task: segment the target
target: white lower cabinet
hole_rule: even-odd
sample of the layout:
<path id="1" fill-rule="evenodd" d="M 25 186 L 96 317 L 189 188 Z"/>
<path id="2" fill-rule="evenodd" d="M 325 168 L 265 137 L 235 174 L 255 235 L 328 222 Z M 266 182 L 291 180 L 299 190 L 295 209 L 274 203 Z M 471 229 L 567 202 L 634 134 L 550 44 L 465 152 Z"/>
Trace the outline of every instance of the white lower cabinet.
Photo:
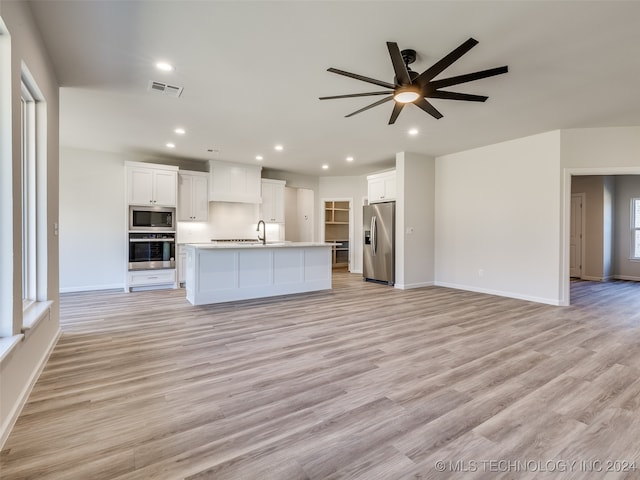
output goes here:
<path id="1" fill-rule="evenodd" d="M 176 278 L 176 269 L 161 269 L 159 270 L 151 270 L 129 271 L 128 274 L 128 284 L 130 288 L 134 287 L 164 285 L 171 284 L 175 284 Z"/>
<path id="2" fill-rule="evenodd" d="M 186 251 L 184 245 L 177 245 L 177 264 L 178 284 L 179 286 L 186 283 Z"/>

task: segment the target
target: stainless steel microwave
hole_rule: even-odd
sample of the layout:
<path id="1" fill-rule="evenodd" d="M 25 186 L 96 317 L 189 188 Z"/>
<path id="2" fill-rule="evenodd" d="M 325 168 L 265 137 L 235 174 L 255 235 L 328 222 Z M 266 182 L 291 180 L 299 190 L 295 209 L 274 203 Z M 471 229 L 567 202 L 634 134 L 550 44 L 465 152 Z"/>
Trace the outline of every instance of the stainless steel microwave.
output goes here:
<path id="1" fill-rule="evenodd" d="M 151 206 L 147 207 L 137 206 L 129 206 L 129 230 L 134 231 L 175 231 L 175 222 L 176 212 L 174 207 L 167 207 Z"/>

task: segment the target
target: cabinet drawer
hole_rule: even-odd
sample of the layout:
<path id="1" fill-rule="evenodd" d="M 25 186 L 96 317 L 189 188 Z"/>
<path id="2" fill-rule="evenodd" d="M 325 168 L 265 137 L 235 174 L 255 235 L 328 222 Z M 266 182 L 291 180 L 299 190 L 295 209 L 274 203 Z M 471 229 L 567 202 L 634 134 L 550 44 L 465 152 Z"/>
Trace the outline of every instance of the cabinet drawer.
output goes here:
<path id="1" fill-rule="evenodd" d="M 175 269 L 167 269 L 165 270 L 147 270 L 143 271 L 129 272 L 129 285 L 132 286 L 153 285 L 175 283 Z"/>

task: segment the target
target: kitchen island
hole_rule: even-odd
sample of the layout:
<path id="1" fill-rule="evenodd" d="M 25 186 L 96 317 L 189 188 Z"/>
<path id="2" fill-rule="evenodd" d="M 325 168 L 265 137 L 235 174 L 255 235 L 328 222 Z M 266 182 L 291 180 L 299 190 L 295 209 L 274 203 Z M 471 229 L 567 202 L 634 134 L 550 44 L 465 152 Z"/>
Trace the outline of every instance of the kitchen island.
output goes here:
<path id="1" fill-rule="evenodd" d="M 264 244 L 260 243 L 246 244 L 186 244 L 186 299 L 194 305 L 201 305 L 331 289 L 331 243 L 300 242 L 278 242 Z"/>

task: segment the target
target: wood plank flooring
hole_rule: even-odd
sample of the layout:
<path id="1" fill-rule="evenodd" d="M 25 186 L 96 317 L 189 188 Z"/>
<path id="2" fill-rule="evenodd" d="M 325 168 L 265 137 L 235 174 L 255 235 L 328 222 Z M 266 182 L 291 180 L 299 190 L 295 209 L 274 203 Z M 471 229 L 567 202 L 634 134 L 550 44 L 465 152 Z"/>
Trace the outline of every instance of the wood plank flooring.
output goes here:
<path id="1" fill-rule="evenodd" d="M 193 308 L 184 298 L 184 290 L 125 293 L 111 291 L 61 295 L 63 334 L 1 454 L 0 479 L 12 479 L 173 479 L 258 480 L 417 479 L 640 478 L 640 284 L 629 282 L 571 282 L 572 307 L 557 307 L 437 287 L 403 291 L 362 281 L 360 276 L 337 272 L 332 291 Z"/>

